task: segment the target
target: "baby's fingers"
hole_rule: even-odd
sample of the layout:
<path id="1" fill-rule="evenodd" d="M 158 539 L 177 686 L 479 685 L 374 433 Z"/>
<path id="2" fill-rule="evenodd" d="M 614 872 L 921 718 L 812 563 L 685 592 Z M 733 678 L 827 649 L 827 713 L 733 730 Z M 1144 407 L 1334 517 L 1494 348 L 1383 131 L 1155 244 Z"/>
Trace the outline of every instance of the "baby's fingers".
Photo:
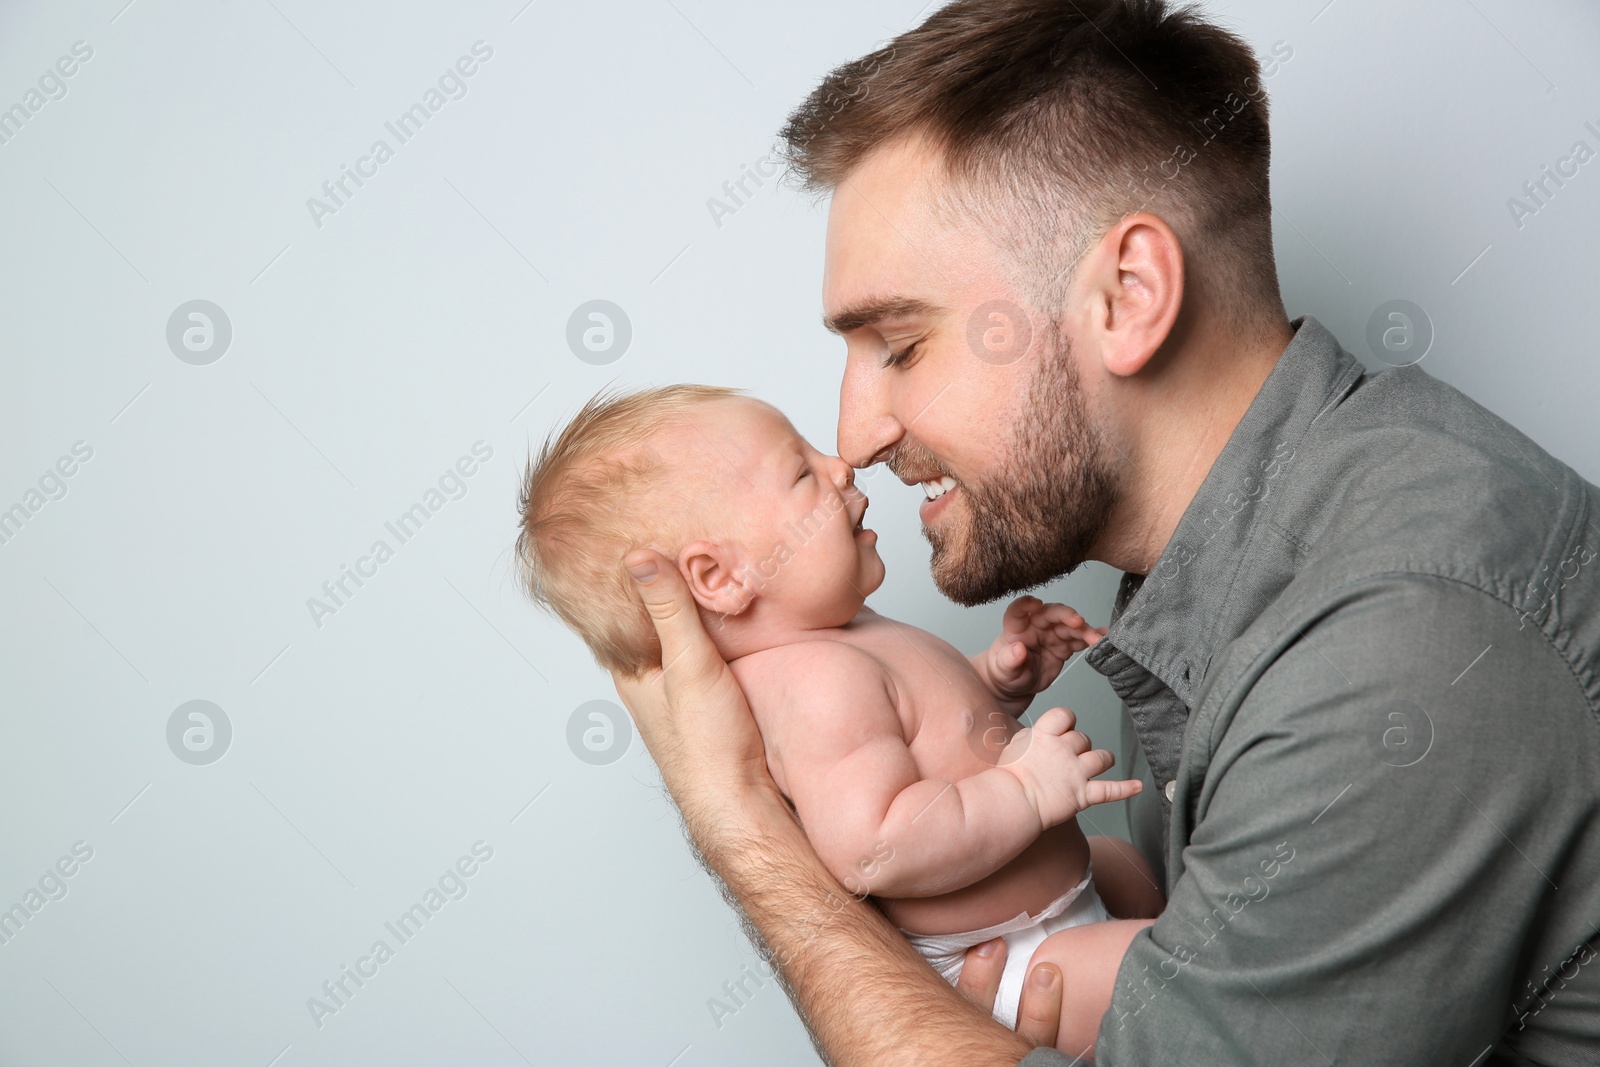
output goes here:
<path id="1" fill-rule="evenodd" d="M 1142 789 L 1142 780 L 1103 780 L 1095 779 L 1088 782 L 1085 789 L 1084 799 L 1089 806 L 1126 800 L 1138 794 Z"/>
<path id="2" fill-rule="evenodd" d="M 1093 779 L 1111 769 L 1115 764 L 1115 757 L 1109 750 L 1101 749 L 1094 749 L 1078 752 L 1079 766 L 1086 778 Z"/>
<path id="3" fill-rule="evenodd" d="M 1073 730 L 1076 723 L 1075 714 L 1063 706 L 1050 709 L 1041 715 L 1033 725 L 1033 729 L 1042 734 L 1064 735 Z"/>
<path id="4" fill-rule="evenodd" d="M 1007 607 L 1002 620 L 1002 632 L 1015 635 L 1023 633 L 1033 625 L 1033 616 L 1045 605 L 1036 597 L 1024 596 L 1016 599 Z"/>
<path id="5" fill-rule="evenodd" d="M 1088 624 L 1081 614 L 1068 605 L 1057 603 L 1045 604 L 1038 612 L 1036 618 L 1043 624 L 1058 626 L 1063 625 L 1074 630 L 1087 628 Z"/>

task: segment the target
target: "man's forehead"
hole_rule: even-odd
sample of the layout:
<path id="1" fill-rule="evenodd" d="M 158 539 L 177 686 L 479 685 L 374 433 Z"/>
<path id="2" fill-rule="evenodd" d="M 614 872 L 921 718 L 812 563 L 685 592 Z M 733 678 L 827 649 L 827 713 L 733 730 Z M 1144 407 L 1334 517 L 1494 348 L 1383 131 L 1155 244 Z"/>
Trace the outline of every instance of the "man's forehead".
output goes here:
<path id="1" fill-rule="evenodd" d="M 824 323 L 842 333 L 866 311 L 875 312 L 874 318 L 929 311 L 976 266 L 993 257 L 971 220 L 949 209 L 949 187 L 940 155 L 921 139 L 909 139 L 879 148 L 851 171 L 834 191 L 829 214 L 823 290 Z"/>
<path id="2" fill-rule="evenodd" d="M 858 241 L 876 241 L 909 228 L 921 230 L 931 215 L 939 180 L 937 158 L 919 141 L 902 141 L 878 149 L 849 171 L 833 191 L 829 207 L 828 236 L 830 246 Z"/>

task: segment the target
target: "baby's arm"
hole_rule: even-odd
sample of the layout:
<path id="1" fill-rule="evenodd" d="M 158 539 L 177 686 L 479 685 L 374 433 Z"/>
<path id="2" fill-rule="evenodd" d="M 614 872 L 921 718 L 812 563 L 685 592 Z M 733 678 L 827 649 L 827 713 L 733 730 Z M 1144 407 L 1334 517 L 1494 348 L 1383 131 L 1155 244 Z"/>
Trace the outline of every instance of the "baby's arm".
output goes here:
<path id="1" fill-rule="evenodd" d="M 973 884 L 1012 860 L 1047 828 L 1068 820 L 1089 805 L 1128 798 L 1139 790 L 1139 782 L 1093 781 L 1113 765 L 1110 753 L 1090 750 L 1087 738 L 1071 730 L 1072 714 L 1060 708 L 1046 713 L 1035 727 L 1015 735 L 1001 755 L 1002 764 L 955 782 L 920 778 L 902 731 L 890 679 L 877 660 L 855 648 L 837 642 L 814 642 L 785 648 L 779 674 L 790 681 L 777 695 L 778 704 L 757 713 L 782 769 L 796 812 L 820 858 L 850 891 L 896 898 L 935 896 Z"/>
<path id="2" fill-rule="evenodd" d="M 1060 603 L 1045 603 L 1036 597 L 1025 596 L 1012 601 L 1004 613 L 1001 633 L 985 652 L 967 658 L 1004 711 L 1018 718 L 1030 705 L 1033 697 L 1055 682 L 1069 657 L 1097 643 L 1107 630 L 1090 626 L 1077 611 Z"/>
<path id="3" fill-rule="evenodd" d="M 1108 912 L 1116 919 L 1153 919 L 1164 910 L 1166 899 L 1148 863 L 1132 844 L 1119 838 L 1104 836 L 1093 836 L 1088 838 L 1093 865 L 1095 887 Z"/>

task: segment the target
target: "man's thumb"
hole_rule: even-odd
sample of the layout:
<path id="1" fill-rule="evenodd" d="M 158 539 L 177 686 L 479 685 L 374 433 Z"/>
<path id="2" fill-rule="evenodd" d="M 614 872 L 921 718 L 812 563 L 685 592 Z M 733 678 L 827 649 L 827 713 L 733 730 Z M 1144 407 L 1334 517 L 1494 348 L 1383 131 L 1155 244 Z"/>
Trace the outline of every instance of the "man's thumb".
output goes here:
<path id="1" fill-rule="evenodd" d="M 680 644 L 683 635 L 667 631 L 677 629 L 676 621 L 688 617 L 697 619 L 693 598 L 674 563 L 654 550 L 640 549 L 629 553 L 624 559 L 624 565 L 635 582 L 636 591 L 650 616 L 662 641 L 664 652 L 669 640 L 676 638 Z"/>
<path id="2" fill-rule="evenodd" d="M 670 666 L 680 684 L 707 686 L 718 670 L 726 670 L 724 662 L 703 628 L 696 603 L 678 568 L 670 559 L 653 550 L 639 549 L 624 557 L 624 564 L 634 581 L 638 593 L 653 623 L 660 645 L 663 668 Z"/>

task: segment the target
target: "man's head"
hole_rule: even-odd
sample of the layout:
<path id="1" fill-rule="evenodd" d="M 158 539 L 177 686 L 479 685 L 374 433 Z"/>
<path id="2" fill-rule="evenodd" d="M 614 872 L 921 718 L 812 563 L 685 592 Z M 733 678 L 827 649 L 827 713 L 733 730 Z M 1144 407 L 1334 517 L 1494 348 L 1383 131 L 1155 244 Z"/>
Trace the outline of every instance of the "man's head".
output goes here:
<path id="1" fill-rule="evenodd" d="M 709 633 L 727 659 L 801 630 L 844 625 L 885 576 L 873 531 L 860 528 L 868 501 L 854 486 L 851 465 L 813 449 L 777 409 L 730 389 L 685 385 L 595 397 L 529 461 L 519 507 L 518 556 L 530 594 L 582 637 L 603 668 L 631 677 L 660 664 L 659 643 L 621 564 L 633 548 L 652 547 L 675 561 L 698 604 Z"/>
<path id="2" fill-rule="evenodd" d="M 840 399 L 839 454 L 859 467 L 883 460 L 907 482 L 948 475 L 958 487 L 922 509 L 939 586 L 960 603 L 978 603 L 1050 580 L 1103 550 L 1127 500 L 1167 395 L 1200 374 L 1199 361 L 1175 356 L 1226 339 L 1241 348 L 1285 329 L 1271 246 L 1266 105 L 1257 63 L 1243 42 L 1186 11 L 1171 12 L 1153 0 L 958 0 L 880 50 L 836 70 L 791 117 L 783 133 L 792 168 L 809 188 L 832 192 L 824 296 L 826 322 L 850 345 Z"/>

